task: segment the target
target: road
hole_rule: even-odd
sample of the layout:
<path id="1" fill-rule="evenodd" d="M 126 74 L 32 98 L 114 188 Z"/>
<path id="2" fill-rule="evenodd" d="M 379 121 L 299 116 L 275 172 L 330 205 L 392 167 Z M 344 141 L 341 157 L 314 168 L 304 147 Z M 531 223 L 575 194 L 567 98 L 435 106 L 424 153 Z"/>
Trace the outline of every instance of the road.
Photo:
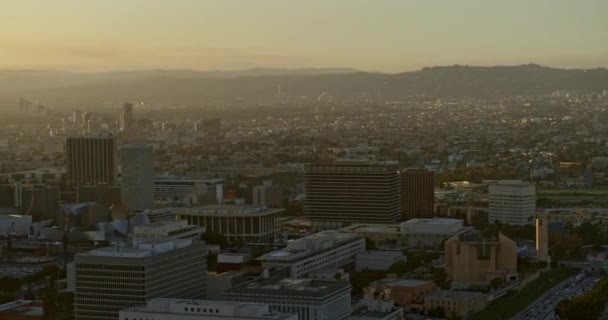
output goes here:
<path id="1" fill-rule="evenodd" d="M 579 273 L 563 282 L 547 292 L 540 297 L 512 319 L 519 320 L 552 320 L 557 318 L 554 311 L 559 301 L 571 297 L 581 295 L 591 289 L 600 278 L 593 276 L 588 276 L 583 273 Z"/>

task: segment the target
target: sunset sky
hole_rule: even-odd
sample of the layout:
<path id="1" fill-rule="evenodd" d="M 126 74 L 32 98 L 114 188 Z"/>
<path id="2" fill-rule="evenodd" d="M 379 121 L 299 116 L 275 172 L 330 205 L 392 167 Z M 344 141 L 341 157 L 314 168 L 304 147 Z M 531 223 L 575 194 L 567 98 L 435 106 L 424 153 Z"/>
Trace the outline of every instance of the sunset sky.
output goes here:
<path id="1" fill-rule="evenodd" d="M 93 1 L 69 0 L 0 0 L 0 68 L 44 68 L 87 71 L 102 71 L 151 68 L 238 69 L 257 67 L 345 67 L 392 72 L 417 69 L 423 66 L 461 64 L 492 65 L 534 63 L 562 67 L 608 67 L 608 1 L 604 0 L 458 0 L 408 0 L 115 0 Z"/>

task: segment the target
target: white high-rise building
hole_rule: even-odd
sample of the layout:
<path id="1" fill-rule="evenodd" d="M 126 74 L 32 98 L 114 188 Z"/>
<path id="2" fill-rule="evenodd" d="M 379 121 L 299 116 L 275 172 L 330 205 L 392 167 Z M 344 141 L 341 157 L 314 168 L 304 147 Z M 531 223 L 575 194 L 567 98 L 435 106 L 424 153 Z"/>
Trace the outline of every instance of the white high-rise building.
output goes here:
<path id="1" fill-rule="evenodd" d="M 153 147 L 148 144 L 128 144 L 121 147 L 121 162 L 122 178 L 121 183 L 122 201 L 127 205 L 130 210 L 141 211 L 153 208 L 154 200 L 154 172 Z"/>
<path id="2" fill-rule="evenodd" d="M 536 193 L 535 184 L 518 180 L 501 180 L 489 185 L 489 222 L 494 223 L 497 221 L 501 223 L 518 225 L 533 224 L 536 207 Z"/>

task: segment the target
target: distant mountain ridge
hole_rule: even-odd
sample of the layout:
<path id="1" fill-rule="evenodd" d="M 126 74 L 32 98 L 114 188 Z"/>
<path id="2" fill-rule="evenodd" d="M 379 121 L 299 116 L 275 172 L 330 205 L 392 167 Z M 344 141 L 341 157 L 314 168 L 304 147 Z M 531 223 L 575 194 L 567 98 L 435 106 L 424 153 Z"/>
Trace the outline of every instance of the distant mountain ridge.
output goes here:
<path id="1" fill-rule="evenodd" d="M 343 98 L 354 98 L 364 96 L 372 96 L 387 99 L 398 99 L 416 96 L 443 97 L 498 97 L 516 95 L 544 95 L 559 90 L 574 90 L 586 92 L 598 92 L 608 89 L 608 70 L 603 68 L 591 69 L 564 69 L 545 67 L 534 64 L 529 65 L 484 67 L 456 65 L 452 66 L 426 67 L 421 70 L 394 74 L 365 72 L 353 69 L 279 69 L 265 68 L 235 71 L 153 70 L 108 72 L 104 73 L 81 73 L 38 70 L 0 70 L 0 96 L 13 98 L 21 94 L 29 99 L 54 104 L 92 104 L 102 101 L 153 101 L 177 104 L 203 104 L 208 101 L 235 100 L 243 101 L 269 98 L 276 94 L 279 86 L 283 95 L 294 97 L 308 96 L 315 97 L 321 94 Z"/>

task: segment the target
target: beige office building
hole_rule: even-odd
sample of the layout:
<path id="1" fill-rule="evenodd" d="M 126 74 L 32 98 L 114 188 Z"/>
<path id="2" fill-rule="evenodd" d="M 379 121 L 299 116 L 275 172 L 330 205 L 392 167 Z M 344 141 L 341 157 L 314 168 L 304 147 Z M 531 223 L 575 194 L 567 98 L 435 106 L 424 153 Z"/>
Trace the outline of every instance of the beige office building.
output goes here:
<path id="1" fill-rule="evenodd" d="M 517 252 L 516 243 L 507 237 L 499 233 L 497 237 L 485 237 L 476 231 L 471 231 L 448 239 L 445 244 L 445 270 L 454 287 L 467 287 L 472 284 L 477 285 L 484 285 L 489 283 L 493 279 L 498 277 L 507 280 L 517 279 Z"/>

